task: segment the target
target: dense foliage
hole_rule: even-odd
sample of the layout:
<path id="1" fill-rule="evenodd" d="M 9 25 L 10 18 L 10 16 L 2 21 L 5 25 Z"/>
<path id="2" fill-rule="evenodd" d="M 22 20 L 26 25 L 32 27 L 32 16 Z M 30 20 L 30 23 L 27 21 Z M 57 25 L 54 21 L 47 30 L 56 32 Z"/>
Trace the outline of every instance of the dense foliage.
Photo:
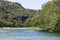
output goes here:
<path id="1" fill-rule="evenodd" d="M 26 20 L 28 18 L 34 17 L 32 16 L 37 12 L 39 11 L 35 10 L 25 9 L 24 6 L 23 8 L 21 4 L 14 2 L 12 2 L 4 0 L 0 0 L 0 27 L 20 27 L 25 26 L 23 24 Z"/>
<path id="2" fill-rule="evenodd" d="M 41 10 L 39 14 L 35 15 L 33 18 L 27 19 L 29 20 L 25 23 L 29 26 L 36 26 L 36 25 L 43 29 L 44 30 L 56 30 L 60 31 L 60 0 L 53 0 L 48 2 L 41 7 L 44 9 Z"/>

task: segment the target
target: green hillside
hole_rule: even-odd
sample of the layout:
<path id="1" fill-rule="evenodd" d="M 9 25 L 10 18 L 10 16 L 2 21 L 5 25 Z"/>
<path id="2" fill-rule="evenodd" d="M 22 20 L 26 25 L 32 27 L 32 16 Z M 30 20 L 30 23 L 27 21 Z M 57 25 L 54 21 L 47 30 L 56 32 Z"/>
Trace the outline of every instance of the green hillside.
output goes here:
<path id="1" fill-rule="evenodd" d="M 27 18 L 29 18 L 34 17 L 32 16 L 38 12 L 39 11 L 35 10 L 25 9 L 22 5 L 16 2 L 12 2 L 4 0 L 0 0 L 0 26 L 3 27 L 22 27 L 24 22 L 25 22 Z"/>

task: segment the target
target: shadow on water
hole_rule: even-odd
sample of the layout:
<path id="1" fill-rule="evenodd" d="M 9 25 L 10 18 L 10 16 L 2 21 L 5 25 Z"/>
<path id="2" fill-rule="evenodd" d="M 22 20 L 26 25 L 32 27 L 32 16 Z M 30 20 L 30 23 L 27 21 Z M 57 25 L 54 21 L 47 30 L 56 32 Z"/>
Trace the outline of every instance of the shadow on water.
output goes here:
<path id="1" fill-rule="evenodd" d="M 53 37 L 57 36 L 55 37 L 60 37 L 60 33 L 56 32 L 50 32 L 42 30 L 36 30 L 36 33 L 37 31 L 40 35 L 47 36 L 55 36 Z"/>

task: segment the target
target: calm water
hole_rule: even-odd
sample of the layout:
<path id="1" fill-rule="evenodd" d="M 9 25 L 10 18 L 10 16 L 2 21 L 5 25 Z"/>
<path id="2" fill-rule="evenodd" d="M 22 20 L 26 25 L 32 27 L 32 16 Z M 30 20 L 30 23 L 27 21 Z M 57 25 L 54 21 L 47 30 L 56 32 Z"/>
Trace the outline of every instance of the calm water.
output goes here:
<path id="1" fill-rule="evenodd" d="M 60 40 L 60 33 L 50 33 L 45 31 L 33 30 L 0 30 L 0 40 Z"/>

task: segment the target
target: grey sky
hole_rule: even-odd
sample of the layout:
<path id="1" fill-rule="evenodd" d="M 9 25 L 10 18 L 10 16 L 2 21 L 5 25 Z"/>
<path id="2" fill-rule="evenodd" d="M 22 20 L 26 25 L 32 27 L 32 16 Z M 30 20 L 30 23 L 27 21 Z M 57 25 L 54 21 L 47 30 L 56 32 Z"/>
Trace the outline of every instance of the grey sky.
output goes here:
<path id="1" fill-rule="evenodd" d="M 33 9 L 37 9 L 35 10 L 40 9 L 41 9 L 42 5 L 43 4 L 51 0 L 10 0 L 8 1 L 16 2 L 20 3 L 23 7 Z"/>

